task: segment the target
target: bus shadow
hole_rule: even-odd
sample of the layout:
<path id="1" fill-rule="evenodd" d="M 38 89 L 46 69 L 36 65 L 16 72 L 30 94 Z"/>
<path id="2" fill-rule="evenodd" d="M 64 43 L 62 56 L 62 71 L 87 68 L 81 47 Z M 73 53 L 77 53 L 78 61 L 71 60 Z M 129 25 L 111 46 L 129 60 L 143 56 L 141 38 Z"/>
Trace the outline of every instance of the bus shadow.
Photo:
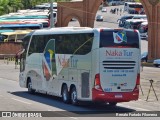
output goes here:
<path id="1" fill-rule="evenodd" d="M 79 116 L 83 117 L 88 116 L 92 117 L 95 116 L 100 116 L 100 117 L 109 115 L 115 113 L 124 113 L 133 112 L 136 110 L 118 106 L 118 105 L 113 107 L 105 104 L 97 104 L 89 102 L 82 102 L 79 106 L 75 106 L 70 104 L 65 104 L 61 99 L 61 98 L 48 95 L 38 93 L 34 94 L 30 94 L 27 92 L 23 91 L 20 91 L 16 92 L 10 92 L 10 94 L 20 97 L 30 100 L 34 102 L 36 102 L 48 105 L 52 107 L 56 107 L 57 108 L 62 109 L 62 111 L 58 111 L 63 113 L 65 110 L 65 114 L 67 114 L 69 116 Z"/>

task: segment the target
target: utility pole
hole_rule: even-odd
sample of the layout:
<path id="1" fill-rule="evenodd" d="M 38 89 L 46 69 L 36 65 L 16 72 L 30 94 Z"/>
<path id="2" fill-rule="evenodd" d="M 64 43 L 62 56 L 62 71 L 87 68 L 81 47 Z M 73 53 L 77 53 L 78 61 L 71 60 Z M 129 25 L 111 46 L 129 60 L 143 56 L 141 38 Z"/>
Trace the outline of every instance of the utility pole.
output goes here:
<path id="1" fill-rule="evenodd" d="M 53 9 L 53 0 L 50 0 L 50 26 L 51 28 L 55 27 L 54 22 Z"/>

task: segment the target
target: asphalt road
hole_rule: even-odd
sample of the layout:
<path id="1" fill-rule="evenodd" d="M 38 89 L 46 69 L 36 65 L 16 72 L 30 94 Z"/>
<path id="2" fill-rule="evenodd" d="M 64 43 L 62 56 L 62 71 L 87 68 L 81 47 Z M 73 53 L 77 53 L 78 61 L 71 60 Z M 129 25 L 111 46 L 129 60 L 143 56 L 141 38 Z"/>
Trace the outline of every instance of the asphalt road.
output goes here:
<path id="1" fill-rule="evenodd" d="M 48 115 L 59 116 L 55 119 L 60 119 L 59 117 L 65 117 L 65 119 L 87 119 L 93 117 L 92 120 L 96 119 L 97 120 L 97 117 L 101 117 L 101 119 L 109 119 L 109 117 L 103 117 L 106 116 L 110 116 L 112 112 L 113 113 L 118 112 L 126 112 L 126 113 L 130 112 L 132 113 L 138 111 L 160 111 L 160 102 L 156 100 L 156 98 L 153 93 L 153 91 L 150 93 L 148 101 L 146 101 L 147 96 L 150 84 L 149 81 L 150 78 L 154 79 L 154 88 L 155 88 L 158 99 L 160 99 L 159 88 L 160 83 L 158 75 L 160 71 L 160 69 L 156 68 L 144 67 L 142 72 L 141 73 L 141 84 L 144 95 L 143 96 L 141 90 L 140 93 L 140 98 L 138 101 L 134 101 L 123 103 L 118 103 L 116 107 L 111 107 L 107 105 L 102 104 L 102 105 L 90 103 L 86 105 L 82 104 L 81 106 L 75 106 L 68 104 L 64 104 L 61 99 L 61 98 L 51 96 L 40 94 L 35 94 L 33 95 L 28 93 L 26 88 L 20 88 L 18 81 L 18 79 L 19 69 L 15 69 L 14 64 L 14 62 L 9 62 L 9 64 L 4 63 L 1 59 L 0 64 L 0 111 L 54 111 L 53 113 Z M 86 118 L 81 118 L 81 117 L 85 117 Z"/>

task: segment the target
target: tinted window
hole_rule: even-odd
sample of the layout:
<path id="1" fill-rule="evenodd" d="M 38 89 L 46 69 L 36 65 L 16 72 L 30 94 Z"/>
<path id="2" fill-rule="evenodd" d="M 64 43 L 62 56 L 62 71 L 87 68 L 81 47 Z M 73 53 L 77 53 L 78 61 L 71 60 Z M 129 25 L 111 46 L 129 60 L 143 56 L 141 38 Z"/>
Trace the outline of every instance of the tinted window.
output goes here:
<path id="1" fill-rule="evenodd" d="M 139 48 L 139 39 L 138 34 L 137 32 L 127 31 L 104 31 L 100 33 L 100 47 L 115 47 L 122 46 L 126 47 Z M 123 38 L 122 36 L 123 33 Z"/>
<path id="2" fill-rule="evenodd" d="M 20 71 L 24 71 L 25 67 L 26 55 L 28 46 L 31 36 L 31 34 L 34 32 L 32 32 L 28 34 L 23 38 L 23 40 L 22 44 L 24 51 L 21 56 L 20 63 Z"/>
<path id="3" fill-rule="evenodd" d="M 93 39 L 93 34 L 91 33 L 82 33 L 80 34 L 69 34 L 47 35 L 36 35 L 32 37 L 32 40 L 30 45 L 29 54 L 36 53 L 42 53 L 44 50 L 47 43 L 50 39 L 55 39 L 55 52 L 58 54 L 76 54 L 83 55 L 89 53 L 91 51 Z"/>
<path id="4" fill-rule="evenodd" d="M 141 5 L 129 5 L 129 7 L 134 8 L 143 8 L 143 6 Z"/>

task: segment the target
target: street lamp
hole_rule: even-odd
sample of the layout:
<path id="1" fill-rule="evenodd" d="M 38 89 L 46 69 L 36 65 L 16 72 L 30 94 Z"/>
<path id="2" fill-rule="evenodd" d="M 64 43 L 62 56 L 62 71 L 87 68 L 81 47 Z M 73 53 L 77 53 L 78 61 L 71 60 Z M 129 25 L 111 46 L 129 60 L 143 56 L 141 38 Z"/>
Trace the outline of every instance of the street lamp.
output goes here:
<path id="1" fill-rule="evenodd" d="M 54 22 L 53 9 L 53 0 L 50 0 L 50 27 L 53 28 L 54 26 Z"/>

